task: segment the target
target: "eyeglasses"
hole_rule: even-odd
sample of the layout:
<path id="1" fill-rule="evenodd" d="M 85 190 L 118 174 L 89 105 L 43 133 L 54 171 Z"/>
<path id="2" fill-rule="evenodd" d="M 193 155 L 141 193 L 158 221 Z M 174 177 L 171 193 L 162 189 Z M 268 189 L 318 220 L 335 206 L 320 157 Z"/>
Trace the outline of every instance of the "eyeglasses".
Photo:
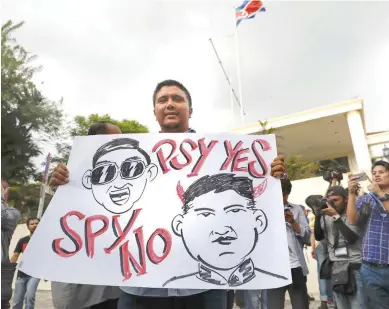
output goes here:
<path id="1" fill-rule="evenodd" d="M 122 179 L 131 180 L 140 177 L 144 172 L 146 168 L 144 161 L 126 160 L 121 164 L 120 169 L 116 163 L 112 162 L 104 162 L 100 164 L 92 170 L 91 177 L 91 183 L 94 185 L 102 185 L 111 182 L 116 179 L 119 173 Z"/>

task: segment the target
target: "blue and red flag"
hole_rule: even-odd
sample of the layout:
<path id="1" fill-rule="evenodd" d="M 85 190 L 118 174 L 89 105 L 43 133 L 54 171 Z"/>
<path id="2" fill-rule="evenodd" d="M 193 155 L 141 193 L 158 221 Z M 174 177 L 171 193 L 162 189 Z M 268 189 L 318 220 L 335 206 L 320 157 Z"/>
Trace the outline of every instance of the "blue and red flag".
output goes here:
<path id="1" fill-rule="evenodd" d="M 261 0 L 245 0 L 242 4 L 242 5 L 237 8 L 235 13 L 236 19 L 236 26 L 238 26 L 241 21 L 245 19 L 251 19 L 255 17 L 258 12 L 265 12 L 266 10 Z"/>

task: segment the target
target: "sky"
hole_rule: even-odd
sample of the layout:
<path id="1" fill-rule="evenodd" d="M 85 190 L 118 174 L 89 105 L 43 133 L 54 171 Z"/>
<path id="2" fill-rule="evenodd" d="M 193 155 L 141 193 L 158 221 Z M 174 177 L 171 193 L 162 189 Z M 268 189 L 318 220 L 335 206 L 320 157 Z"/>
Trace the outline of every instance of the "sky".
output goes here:
<path id="1" fill-rule="evenodd" d="M 192 94 L 194 113 L 190 125 L 200 132 L 222 132 L 241 125 L 237 103 L 231 108 L 230 90 L 210 43 L 211 38 L 236 91 L 238 79 L 236 57 L 236 41 L 239 43 L 240 74 L 242 85 L 242 100 L 246 114 L 243 123 L 248 124 L 261 120 L 345 101 L 357 97 L 364 98 L 367 132 L 389 130 L 389 87 L 389 2 L 331 1 L 264 1 L 267 12 L 261 13 L 254 19 L 244 21 L 239 25 L 236 37 L 232 8 L 241 4 L 242 0 L 179 0 L 173 1 L 85 0 L 81 1 L 23 0 L 2 0 L 2 20 L 25 21 L 25 25 L 13 35 L 29 52 L 38 56 L 36 63 L 44 68 L 35 78 L 44 95 L 53 100 L 64 99 L 63 108 L 69 117 L 94 113 L 108 114 L 117 119 L 134 119 L 148 126 L 151 131 L 159 131 L 153 114 L 152 93 L 157 83 L 165 79 L 175 79 L 183 83 Z"/>

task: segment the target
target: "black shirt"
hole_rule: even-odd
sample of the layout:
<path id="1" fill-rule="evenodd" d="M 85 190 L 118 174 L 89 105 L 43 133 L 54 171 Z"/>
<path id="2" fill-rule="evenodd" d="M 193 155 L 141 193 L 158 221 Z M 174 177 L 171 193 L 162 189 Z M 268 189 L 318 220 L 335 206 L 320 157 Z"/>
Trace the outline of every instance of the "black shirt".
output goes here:
<path id="1" fill-rule="evenodd" d="M 17 244 L 14 251 L 16 253 L 23 253 L 31 237 L 32 236 L 25 236 L 20 239 Z M 28 275 L 20 271 L 18 271 L 17 278 L 22 277 L 27 277 Z"/>

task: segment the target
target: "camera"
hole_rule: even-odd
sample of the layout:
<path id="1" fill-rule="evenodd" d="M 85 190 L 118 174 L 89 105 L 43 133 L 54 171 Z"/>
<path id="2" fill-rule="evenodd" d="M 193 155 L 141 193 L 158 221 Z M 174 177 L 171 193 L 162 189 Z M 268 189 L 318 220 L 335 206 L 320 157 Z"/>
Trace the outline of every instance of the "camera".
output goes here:
<path id="1" fill-rule="evenodd" d="M 337 161 L 333 160 L 326 160 L 321 162 L 319 171 L 323 173 L 323 179 L 326 181 L 331 183 L 332 180 L 335 179 L 340 183 L 343 179 L 343 174 L 347 172 L 347 168 L 339 164 Z"/>
<path id="2" fill-rule="evenodd" d="M 314 213 L 315 213 L 322 210 L 326 208 L 328 208 L 328 204 L 332 206 L 333 207 L 335 207 L 330 199 L 326 198 L 325 198 L 321 195 L 311 195 L 306 198 L 305 202 L 307 205 L 307 206 L 311 208 Z"/>

